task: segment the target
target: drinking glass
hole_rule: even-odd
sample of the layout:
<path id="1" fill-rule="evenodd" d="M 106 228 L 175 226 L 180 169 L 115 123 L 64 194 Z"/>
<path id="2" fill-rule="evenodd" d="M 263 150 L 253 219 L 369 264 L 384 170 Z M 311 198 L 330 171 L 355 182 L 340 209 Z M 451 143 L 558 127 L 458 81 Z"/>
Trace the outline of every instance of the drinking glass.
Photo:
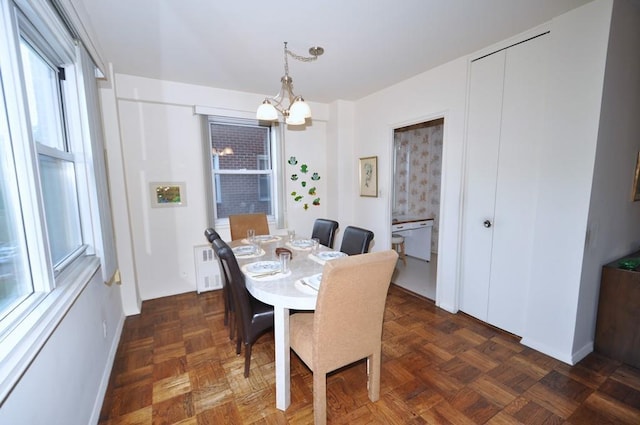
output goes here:
<path id="1" fill-rule="evenodd" d="M 291 258 L 291 254 L 288 252 L 281 252 L 279 255 L 280 267 L 281 273 L 287 273 L 289 270 L 289 263 Z"/>
<path id="2" fill-rule="evenodd" d="M 249 242 L 253 244 L 255 240 L 255 230 L 253 229 L 248 229 L 247 232 L 247 238 Z"/>
<path id="3" fill-rule="evenodd" d="M 319 247 L 320 243 L 319 242 L 319 238 L 312 238 L 313 244 L 312 251 L 314 254 L 319 252 Z"/>
<path id="4" fill-rule="evenodd" d="M 287 229 L 288 241 L 291 242 L 295 239 L 295 230 L 291 229 L 289 229 L 288 231 Z"/>

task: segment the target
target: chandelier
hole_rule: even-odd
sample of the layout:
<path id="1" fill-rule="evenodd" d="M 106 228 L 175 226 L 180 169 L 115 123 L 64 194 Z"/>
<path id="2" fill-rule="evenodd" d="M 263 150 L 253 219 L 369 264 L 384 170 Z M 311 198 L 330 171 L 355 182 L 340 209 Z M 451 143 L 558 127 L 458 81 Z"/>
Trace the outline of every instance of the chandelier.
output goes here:
<path id="1" fill-rule="evenodd" d="M 312 47 L 309 49 L 310 57 L 300 56 L 290 51 L 287 47 L 287 42 L 284 42 L 284 66 L 285 74 L 281 79 L 281 87 L 279 93 L 273 97 L 267 97 L 258 108 L 256 116 L 258 120 L 273 121 L 278 120 L 278 111 L 285 118 L 285 122 L 290 125 L 300 125 L 304 124 L 307 118 L 311 118 L 311 113 L 310 108 L 303 98 L 294 94 L 293 89 L 293 79 L 289 76 L 288 61 L 288 55 L 297 60 L 307 62 L 316 60 L 325 50 L 321 47 Z"/>

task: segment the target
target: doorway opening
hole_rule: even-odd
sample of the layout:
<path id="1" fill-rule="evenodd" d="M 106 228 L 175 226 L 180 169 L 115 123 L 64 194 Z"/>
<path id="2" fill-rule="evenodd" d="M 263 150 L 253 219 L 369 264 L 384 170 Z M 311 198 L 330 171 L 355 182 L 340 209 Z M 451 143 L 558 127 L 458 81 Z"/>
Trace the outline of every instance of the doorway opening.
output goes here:
<path id="1" fill-rule="evenodd" d="M 392 234 L 403 237 L 406 257 L 406 262 L 398 261 L 392 281 L 405 289 L 435 301 L 437 282 L 437 262 L 442 165 L 444 117 L 394 129 L 393 146 L 394 156 L 393 183 L 393 192 L 391 210 L 392 221 L 390 225 Z"/>

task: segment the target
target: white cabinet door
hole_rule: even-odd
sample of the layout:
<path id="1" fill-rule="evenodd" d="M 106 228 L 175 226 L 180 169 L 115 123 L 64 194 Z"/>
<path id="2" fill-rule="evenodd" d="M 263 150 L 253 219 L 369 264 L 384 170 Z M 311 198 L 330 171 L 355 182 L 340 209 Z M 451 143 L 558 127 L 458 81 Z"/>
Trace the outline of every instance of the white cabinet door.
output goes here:
<path id="1" fill-rule="evenodd" d="M 523 334 L 526 309 L 526 295 L 529 285 L 538 185 L 537 171 L 539 167 L 536 147 L 541 136 L 542 120 L 545 104 L 547 62 L 547 36 L 541 36 L 476 61 L 472 64 L 468 129 L 468 160 L 463 227 L 463 251 L 461 305 L 463 311 L 517 335 Z"/>

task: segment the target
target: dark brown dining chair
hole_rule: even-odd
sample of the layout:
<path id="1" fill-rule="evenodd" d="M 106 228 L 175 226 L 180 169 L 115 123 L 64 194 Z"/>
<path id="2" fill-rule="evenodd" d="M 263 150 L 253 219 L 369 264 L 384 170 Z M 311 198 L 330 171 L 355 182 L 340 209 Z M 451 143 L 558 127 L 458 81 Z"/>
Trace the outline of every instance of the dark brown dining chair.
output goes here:
<path id="1" fill-rule="evenodd" d="M 353 226 L 347 226 L 344 231 L 340 251 L 350 255 L 355 255 L 368 253 L 370 244 L 374 237 L 374 233 L 369 230 Z"/>
<path id="2" fill-rule="evenodd" d="M 219 234 L 212 228 L 210 227 L 205 229 L 204 234 L 208 241 L 211 243 L 215 240 L 221 238 Z"/>
<path id="3" fill-rule="evenodd" d="M 220 268 L 224 305 L 224 325 L 229 327 L 229 335 L 230 339 L 233 339 L 235 334 L 235 321 L 234 319 L 235 309 L 233 304 L 231 291 L 228 283 L 229 279 L 224 269 L 220 260 L 217 256 Z M 207 239 L 212 245 L 215 253 L 215 247 L 213 247 L 213 242 L 221 238 L 219 234 L 212 228 L 210 227 L 204 230 L 204 234 Z"/>
<path id="4" fill-rule="evenodd" d="M 379 252 L 337 259 L 326 263 L 324 267 L 316 304 L 315 312 L 305 312 L 293 314 L 290 318 L 290 346 L 300 358 L 313 372 L 313 405 L 315 425 L 322 425 L 326 423 L 326 374 L 364 358 L 367 358 L 368 384 L 368 396 L 371 401 L 378 401 L 380 389 L 381 345 L 383 318 L 387 293 L 398 256 L 394 250 Z"/>
<path id="5" fill-rule="evenodd" d="M 232 250 L 224 241 L 218 239 L 213 242 L 214 249 L 220 259 L 229 279 L 230 286 L 235 307 L 237 326 L 237 334 L 236 355 L 241 353 L 241 342 L 245 346 L 245 359 L 244 376 L 249 378 L 252 347 L 256 340 L 267 331 L 273 328 L 274 320 L 274 311 L 273 306 L 263 303 L 252 296 L 246 288 L 244 277 Z"/>
<path id="6" fill-rule="evenodd" d="M 335 235 L 339 225 L 337 221 L 326 219 L 322 219 L 320 218 L 315 220 L 313 228 L 311 238 L 318 238 L 320 243 L 326 247 L 333 248 Z"/>
<path id="7" fill-rule="evenodd" d="M 267 235 L 270 233 L 266 214 L 262 213 L 255 213 L 253 214 L 243 214 L 229 215 L 229 221 L 231 237 L 231 240 L 235 240 L 242 239 L 247 237 L 247 230 L 251 229 L 255 229 L 255 235 Z"/>

